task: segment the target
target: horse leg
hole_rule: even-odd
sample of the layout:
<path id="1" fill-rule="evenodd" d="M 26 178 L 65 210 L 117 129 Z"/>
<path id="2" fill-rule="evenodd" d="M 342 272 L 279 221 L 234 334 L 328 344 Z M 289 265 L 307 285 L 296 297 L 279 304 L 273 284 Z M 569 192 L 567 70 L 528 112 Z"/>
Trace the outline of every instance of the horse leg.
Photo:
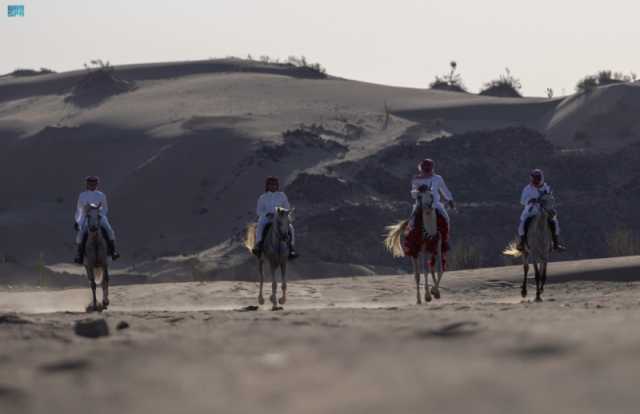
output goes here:
<path id="1" fill-rule="evenodd" d="M 96 292 L 96 287 L 95 276 L 93 272 L 93 269 L 87 268 L 87 272 L 89 277 L 90 285 L 92 292 L 92 301 L 86 308 L 87 312 L 91 312 L 96 311 L 98 310 Z"/>
<path id="2" fill-rule="evenodd" d="M 547 276 L 547 262 L 543 262 L 541 265 L 541 293 L 543 293 L 546 282 Z"/>
<path id="3" fill-rule="evenodd" d="M 432 298 L 429 286 L 429 274 L 432 273 L 431 264 L 431 259 L 429 255 L 425 250 L 423 257 L 425 258 L 425 301 L 427 302 L 431 302 Z"/>
<path id="4" fill-rule="evenodd" d="M 431 291 L 431 292 L 436 299 L 440 299 L 441 295 L 439 289 L 439 285 L 443 270 L 442 260 L 441 241 L 438 241 L 438 252 L 436 256 L 435 265 L 431 270 L 434 286 Z M 437 272 L 437 277 L 435 276 Z"/>
<path id="5" fill-rule="evenodd" d="M 108 269 L 105 265 L 104 271 L 103 269 L 104 273 L 102 283 L 103 298 L 102 303 L 103 309 L 107 309 L 110 303 L 108 296 L 109 286 L 109 274 Z"/>
<path id="6" fill-rule="evenodd" d="M 279 300 L 279 305 L 284 305 L 286 302 L 287 285 L 286 274 L 286 263 L 284 263 L 280 265 L 282 279 L 281 282 L 282 296 Z"/>
<path id="7" fill-rule="evenodd" d="M 524 299 L 527 295 L 527 279 L 529 270 L 529 266 L 528 259 L 527 255 L 523 255 L 523 271 L 524 275 L 523 282 L 521 289 L 521 294 Z"/>
<path id="8" fill-rule="evenodd" d="M 534 263 L 535 278 L 536 284 L 536 297 L 535 301 L 537 302 L 541 302 L 542 301 L 541 294 L 541 267 L 542 266 L 535 262 Z"/>
<path id="9" fill-rule="evenodd" d="M 278 309 L 277 302 L 277 290 L 276 271 L 276 267 L 272 264 L 271 263 L 270 268 L 272 279 L 272 293 L 270 299 L 270 300 L 272 304 L 272 310 L 276 310 Z"/>
<path id="10" fill-rule="evenodd" d="M 414 257 L 411 258 L 413 266 L 414 273 L 414 277 L 416 284 L 417 300 L 416 302 L 419 306 L 422 302 L 420 291 L 420 275 L 419 260 L 419 256 L 417 257 L 418 258 Z"/>
<path id="11" fill-rule="evenodd" d="M 258 263 L 259 269 L 259 292 L 258 301 L 259 305 L 263 305 L 265 301 L 264 302 L 263 292 L 264 274 L 263 263 L 264 263 L 260 258 Z"/>

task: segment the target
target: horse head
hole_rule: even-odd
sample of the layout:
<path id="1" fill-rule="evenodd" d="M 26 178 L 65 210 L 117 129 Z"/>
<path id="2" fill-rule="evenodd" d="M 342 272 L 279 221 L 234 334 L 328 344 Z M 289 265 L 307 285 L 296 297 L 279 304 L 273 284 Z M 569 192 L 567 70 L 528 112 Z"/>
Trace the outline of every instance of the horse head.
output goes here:
<path id="1" fill-rule="evenodd" d="M 544 191 L 539 197 L 539 202 L 541 210 L 553 216 L 556 214 L 555 203 L 556 205 L 555 197 L 551 191 Z"/>
<path id="2" fill-rule="evenodd" d="M 421 208 L 427 212 L 431 212 L 434 208 L 434 195 L 432 190 L 432 186 L 429 186 L 423 191 L 419 193 L 418 198 L 418 202 Z"/>
<path id="3" fill-rule="evenodd" d="M 89 231 L 94 233 L 97 232 L 100 226 L 100 215 L 101 203 L 96 204 L 94 203 L 85 206 L 85 212 L 87 219 L 87 227 Z"/>
<path id="4" fill-rule="evenodd" d="M 288 237 L 289 231 L 289 226 L 292 221 L 292 215 L 294 210 L 291 210 L 280 207 L 276 207 L 275 215 L 273 224 L 279 235 L 283 238 Z"/>

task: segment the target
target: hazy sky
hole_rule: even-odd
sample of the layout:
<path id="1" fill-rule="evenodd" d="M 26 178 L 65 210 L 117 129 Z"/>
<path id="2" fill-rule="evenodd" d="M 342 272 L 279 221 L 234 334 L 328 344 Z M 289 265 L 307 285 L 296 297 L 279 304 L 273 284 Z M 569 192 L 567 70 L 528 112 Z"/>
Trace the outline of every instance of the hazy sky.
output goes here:
<path id="1" fill-rule="evenodd" d="M 577 79 L 604 68 L 640 74 L 640 3 L 636 0 L 459 0 L 173 0 L 1 0 L 0 37 L 3 46 L 0 74 L 19 68 L 38 68 L 44 66 L 59 71 L 82 68 L 83 63 L 95 58 L 107 59 L 113 64 L 205 59 L 211 57 L 262 55 L 285 58 L 290 55 L 302 55 L 325 66 L 331 74 L 353 79 L 401 86 L 426 87 L 435 75 L 447 72 L 449 60 L 456 60 L 467 85 L 473 92 L 508 67 L 521 81 L 525 95 L 543 96 L 549 86 L 558 94 L 572 92 Z M 7 18 L 8 4 L 25 4 L 25 18 Z"/>

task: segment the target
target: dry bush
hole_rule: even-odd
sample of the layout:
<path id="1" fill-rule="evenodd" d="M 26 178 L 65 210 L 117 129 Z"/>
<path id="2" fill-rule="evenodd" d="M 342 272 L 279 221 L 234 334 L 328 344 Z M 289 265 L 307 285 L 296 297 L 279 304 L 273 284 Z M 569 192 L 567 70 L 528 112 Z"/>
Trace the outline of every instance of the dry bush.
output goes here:
<path id="1" fill-rule="evenodd" d="M 451 91 L 460 92 L 468 92 L 459 73 L 456 73 L 457 67 L 457 61 L 450 61 L 450 72 L 442 76 L 436 76 L 435 80 L 429 84 L 431 89 Z"/>
<path id="2" fill-rule="evenodd" d="M 510 70 L 506 67 L 505 74 L 500 74 L 499 78 L 488 82 L 484 85 L 484 89 L 480 91 L 479 95 L 502 97 L 522 97 L 520 91 L 522 87 L 519 79 L 516 78 L 512 75 Z"/>
<path id="3" fill-rule="evenodd" d="M 589 75 L 580 80 L 576 85 L 576 91 L 579 93 L 589 93 L 593 91 L 598 87 L 608 85 L 621 83 L 632 82 L 636 80 L 636 74 L 632 72 L 628 75 L 621 72 L 614 72 L 610 70 L 602 70 L 593 75 Z"/>
<path id="4" fill-rule="evenodd" d="M 640 240 L 631 230 L 624 228 L 617 228 L 617 229 L 609 233 L 606 238 L 606 243 L 609 256 L 628 256 L 640 254 Z"/>

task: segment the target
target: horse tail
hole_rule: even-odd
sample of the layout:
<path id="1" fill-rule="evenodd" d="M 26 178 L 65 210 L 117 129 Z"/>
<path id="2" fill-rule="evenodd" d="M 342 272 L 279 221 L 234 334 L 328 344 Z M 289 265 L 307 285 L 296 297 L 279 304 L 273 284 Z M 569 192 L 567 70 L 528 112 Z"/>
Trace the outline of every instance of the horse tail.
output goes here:
<path id="1" fill-rule="evenodd" d="M 404 252 L 402 248 L 401 239 L 409 222 L 408 220 L 404 220 L 394 225 L 386 226 L 387 234 L 384 241 L 385 248 L 395 257 L 404 257 Z"/>
<path id="2" fill-rule="evenodd" d="M 244 246 L 250 251 L 254 248 L 255 244 L 256 236 L 256 232 L 257 224 L 255 223 L 249 223 L 246 227 L 245 237 L 244 242 Z"/>
<path id="3" fill-rule="evenodd" d="M 522 252 L 517 249 L 517 241 L 513 240 L 512 240 L 505 248 L 502 252 L 503 255 L 508 256 L 516 257 L 520 257 L 522 256 Z"/>

